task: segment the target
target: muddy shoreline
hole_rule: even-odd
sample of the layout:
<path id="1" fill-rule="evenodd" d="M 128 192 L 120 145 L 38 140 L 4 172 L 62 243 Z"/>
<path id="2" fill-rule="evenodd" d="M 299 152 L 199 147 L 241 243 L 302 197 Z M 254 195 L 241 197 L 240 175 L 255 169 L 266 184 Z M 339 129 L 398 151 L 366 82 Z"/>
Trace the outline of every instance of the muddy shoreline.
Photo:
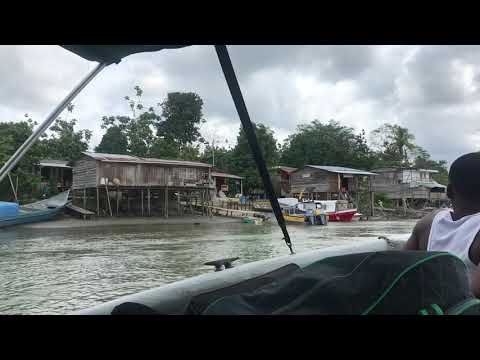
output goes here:
<path id="1" fill-rule="evenodd" d="M 216 217 L 196 216 L 171 217 L 167 218 L 159 217 L 130 217 L 96 218 L 85 220 L 67 216 L 65 216 L 54 220 L 22 225 L 21 228 L 40 229 L 53 229 L 76 228 L 108 227 L 117 226 L 153 225 L 181 225 L 204 224 L 214 225 L 232 223 L 238 223 L 242 220 L 239 218 Z"/>

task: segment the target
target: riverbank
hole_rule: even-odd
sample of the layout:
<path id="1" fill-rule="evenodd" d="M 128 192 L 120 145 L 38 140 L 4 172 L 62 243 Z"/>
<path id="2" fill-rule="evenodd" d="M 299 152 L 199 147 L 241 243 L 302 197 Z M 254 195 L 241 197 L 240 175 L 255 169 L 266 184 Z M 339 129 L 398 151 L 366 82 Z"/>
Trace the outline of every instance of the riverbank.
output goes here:
<path id="1" fill-rule="evenodd" d="M 184 216 L 180 217 L 171 217 L 167 218 L 159 217 L 125 217 L 99 218 L 88 220 L 84 220 L 71 217 L 64 217 L 54 220 L 43 222 L 28 224 L 22 226 L 23 228 L 38 229 L 53 229 L 76 228 L 107 227 L 149 225 L 177 225 L 208 224 L 213 225 L 233 223 L 238 223 L 242 220 L 239 218 L 196 216 Z"/>

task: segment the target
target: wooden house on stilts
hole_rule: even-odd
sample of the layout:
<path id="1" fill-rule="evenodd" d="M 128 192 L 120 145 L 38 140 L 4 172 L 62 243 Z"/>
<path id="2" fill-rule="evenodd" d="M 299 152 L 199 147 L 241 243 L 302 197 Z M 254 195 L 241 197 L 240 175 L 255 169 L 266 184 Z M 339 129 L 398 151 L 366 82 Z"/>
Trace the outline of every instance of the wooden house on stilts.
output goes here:
<path id="1" fill-rule="evenodd" d="M 183 214 L 184 206 L 182 204 L 189 203 L 193 198 L 203 204 L 208 200 L 209 190 L 213 185 L 211 179 L 211 165 L 199 162 L 145 158 L 127 155 L 107 154 L 88 152 L 84 152 L 82 158 L 75 162 L 73 169 L 73 181 L 72 188 L 74 205 L 93 211 L 98 215 L 118 215 L 122 214 L 141 215 L 161 215 L 168 217 L 169 213 Z"/>

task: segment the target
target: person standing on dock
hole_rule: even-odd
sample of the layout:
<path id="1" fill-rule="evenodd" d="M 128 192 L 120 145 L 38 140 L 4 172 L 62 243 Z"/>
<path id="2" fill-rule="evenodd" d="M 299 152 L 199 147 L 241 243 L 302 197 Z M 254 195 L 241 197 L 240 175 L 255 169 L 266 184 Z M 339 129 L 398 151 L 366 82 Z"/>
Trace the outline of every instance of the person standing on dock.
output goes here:
<path id="1" fill-rule="evenodd" d="M 449 183 L 447 189 L 447 196 L 451 200 L 453 209 L 442 209 L 434 211 L 417 222 L 408 241 L 405 246 L 405 250 L 443 251 L 452 253 L 461 259 L 466 265 L 470 281 L 471 288 L 476 297 L 480 298 L 480 180 L 480 151 L 463 155 L 452 163 L 449 173 Z"/>

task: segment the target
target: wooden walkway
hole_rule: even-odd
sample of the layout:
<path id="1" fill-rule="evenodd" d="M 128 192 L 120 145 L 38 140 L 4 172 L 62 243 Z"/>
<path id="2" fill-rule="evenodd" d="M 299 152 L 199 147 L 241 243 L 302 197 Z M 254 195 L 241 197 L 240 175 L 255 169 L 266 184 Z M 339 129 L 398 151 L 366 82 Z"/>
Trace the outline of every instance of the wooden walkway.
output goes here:
<path id="1" fill-rule="evenodd" d="M 260 218 L 266 217 L 264 213 L 256 211 L 248 210 L 242 210 L 223 208 L 222 207 L 208 206 L 208 210 L 209 209 L 211 214 L 220 215 L 231 217 L 243 217 L 247 216 L 262 217 Z"/>
<path id="2" fill-rule="evenodd" d="M 93 215 L 95 215 L 95 213 L 80 207 L 74 205 L 70 203 L 66 205 L 66 208 L 80 215 L 85 219 L 88 217 L 89 218 Z"/>

